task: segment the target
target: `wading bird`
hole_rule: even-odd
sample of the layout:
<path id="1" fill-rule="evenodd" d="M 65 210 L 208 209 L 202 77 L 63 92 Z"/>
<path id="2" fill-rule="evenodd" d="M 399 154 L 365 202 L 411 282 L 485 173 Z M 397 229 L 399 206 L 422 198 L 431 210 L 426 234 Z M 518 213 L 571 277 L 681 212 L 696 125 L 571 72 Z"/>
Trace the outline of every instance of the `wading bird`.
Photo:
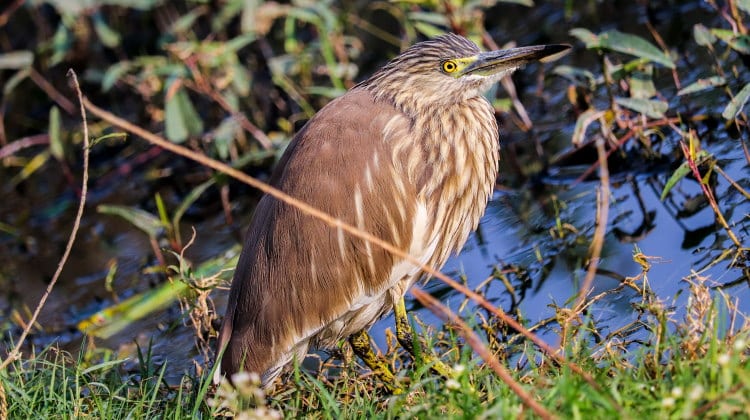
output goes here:
<path id="1" fill-rule="evenodd" d="M 563 45 L 544 45 L 483 52 L 471 41 L 455 34 L 448 34 L 411 46 L 370 77 L 321 109 L 295 136 L 272 175 L 271 184 L 283 192 L 394 245 L 430 267 L 441 268 L 451 253 L 458 252 L 476 227 L 492 193 L 498 170 L 499 131 L 492 105 L 481 95 L 497 81 L 526 63 L 556 56 L 570 47 Z M 398 343 L 413 354 L 412 338 L 403 298 L 410 286 L 424 276 L 421 268 L 361 239 L 352 236 L 266 194 L 256 208 L 234 276 L 217 346 L 220 362 L 215 380 L 242 370 L 260 374 L 263 386 L 269 385 L 294 358 L 301 361 L 310 347 L 329 348 L 347 337 L 355 353 L 382 378 L 393 392 L 399 390 L 387 365 L 373 353 L 367 331 L 381 316 L 395 310 Z M 440 374 L 447 376 L 451 370 L 430 356 L 425 359 Z"/>

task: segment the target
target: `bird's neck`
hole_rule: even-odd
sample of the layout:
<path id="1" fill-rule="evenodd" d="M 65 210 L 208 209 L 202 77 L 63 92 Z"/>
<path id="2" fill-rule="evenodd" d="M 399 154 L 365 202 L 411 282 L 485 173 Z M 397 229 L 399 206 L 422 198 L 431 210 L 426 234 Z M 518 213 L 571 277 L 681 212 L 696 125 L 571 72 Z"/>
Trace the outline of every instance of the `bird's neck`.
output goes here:
<path id="1" fill-rule="evenodd" d="M 413 118 L 414 138 L 420 138 L 419 147 L 411 147 L 409 152 L 415 154 L 408 159 L 407 172 L 415 185 L 422 186 L 419 195 L 434 218 L 434 232 L 442 232 L 441 245 L 433 263 L 441 264 L 451 251 L 457 251 L 462 247 L 471 231 L 475 229 L 493 191 L 497 176 L 499 153 L 499 135 L 493 108 L 483 97 L 474 97 L 448 108 L 426 109 Z"/>

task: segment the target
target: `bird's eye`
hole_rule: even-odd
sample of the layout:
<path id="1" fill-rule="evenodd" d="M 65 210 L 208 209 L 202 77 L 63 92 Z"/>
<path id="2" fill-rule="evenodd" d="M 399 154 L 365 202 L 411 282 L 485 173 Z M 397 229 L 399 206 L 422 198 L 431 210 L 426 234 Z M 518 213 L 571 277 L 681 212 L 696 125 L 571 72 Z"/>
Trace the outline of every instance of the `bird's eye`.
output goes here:
<path id="1" fill-rule="evenodd" d="M 447 61 L 443 62 L 442 66 L 442 70 L 447 73 L 452 73 L 456 71 L 458 67 L 456 63 L 453 61 L 448 60 L 450 61 Z"/>

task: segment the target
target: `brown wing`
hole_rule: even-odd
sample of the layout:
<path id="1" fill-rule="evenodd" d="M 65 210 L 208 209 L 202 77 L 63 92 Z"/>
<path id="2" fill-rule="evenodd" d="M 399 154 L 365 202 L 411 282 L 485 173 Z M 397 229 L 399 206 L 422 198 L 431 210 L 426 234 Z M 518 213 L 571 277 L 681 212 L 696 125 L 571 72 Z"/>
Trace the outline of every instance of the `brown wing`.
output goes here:
<path id="1" fill-rule="evenodd" d="M 222 372 L 230 374 L 241 369 L 262 373 L 274 366 L 297 341 L 310 335 L 347 312 L 352 304 L 364 296 L 381 294 L 388 281 L 394 258 L 386 252 L 327 225 L 272 197 L 264 196 L 256 208 L 232 284 L 228 306 L 219 339 L 219 349 L 227 345 L 222 361 Z M 382 133 L 407 132 L 409 123 L 397 110 L 388 105 L 375 103 L 367 91 L 356 89 L 329 104 L 314 117 L 292 141 L 273 177 L 275 186 L 289 194 L 352 225 L 362 227 L 374 235 L 406 249 L 411 240 L 410 220 L 415 210 L 413 186 L 394 183 L 393 174 L 394 169 L 391 146 Z"/>

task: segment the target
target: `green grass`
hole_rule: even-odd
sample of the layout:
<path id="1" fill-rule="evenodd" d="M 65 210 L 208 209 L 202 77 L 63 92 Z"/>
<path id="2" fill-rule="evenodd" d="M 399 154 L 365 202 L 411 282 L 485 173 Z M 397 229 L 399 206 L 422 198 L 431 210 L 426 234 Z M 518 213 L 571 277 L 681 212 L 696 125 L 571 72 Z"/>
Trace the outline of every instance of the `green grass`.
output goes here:
<path id="1" fill-rule="evenodd" d="M 236 388 L 225 384 L 218 390 L 210 389 L 209 372 L 200 377 L 184 376 L 180 386 L 170 386 L 162 379 L 169 365 L 155 366 L 148 352 L 139 355 L 139 368 L 134 372 L 125 372 L 124 361 L 105 357 L 93 364 L 81 356 L 75 359 L 50 347 L 30 360 L 18 361 L 0 375 L 8 418 L 207 418 L 232 411 L 254 418 L 281 416 L 289 418 L 502 418 L 533 414 L 491 370 L 482 366 L 468 347 L 448 330 L 428 331 L 422 335 L 446 362 L 459 367 L 454 381 L 434 376 L 426 365 L 415 364 L 401 351 L 391 346 L 386 353 L 408 391 L 402 395 L 387 395 L 376 377 L 361 367 L 345 346 L 342 357 L 323 362 L 323 368 L 313 373 L 295 368 L 270 396 L 264 395 L 250 374 L 236 378 Z M 598 387 L 592 386 L 567 366 L 551 362 L 529 343 L 503 349 L 506 362 L 514 378 L 549 412 L 562 418 L 690 418 L 694 417 L 733 418 L 750 415 L 750 366 L 747 362 L 750 329 L 746 326 L 733 330 L 717 321 L 731 318 L 723 299 L 709 297 L 707 288 L 696 289 L 684 320 L 663 322 L 667 313 L 658 305 L 652 305 L 642 331 L 648 331 L 646 337 L 626 344 L 618 334 L 596 343 L 590 325 L 571 329 L 565 347 L 566 360 L 576 363 L 593 377 Z"/>

